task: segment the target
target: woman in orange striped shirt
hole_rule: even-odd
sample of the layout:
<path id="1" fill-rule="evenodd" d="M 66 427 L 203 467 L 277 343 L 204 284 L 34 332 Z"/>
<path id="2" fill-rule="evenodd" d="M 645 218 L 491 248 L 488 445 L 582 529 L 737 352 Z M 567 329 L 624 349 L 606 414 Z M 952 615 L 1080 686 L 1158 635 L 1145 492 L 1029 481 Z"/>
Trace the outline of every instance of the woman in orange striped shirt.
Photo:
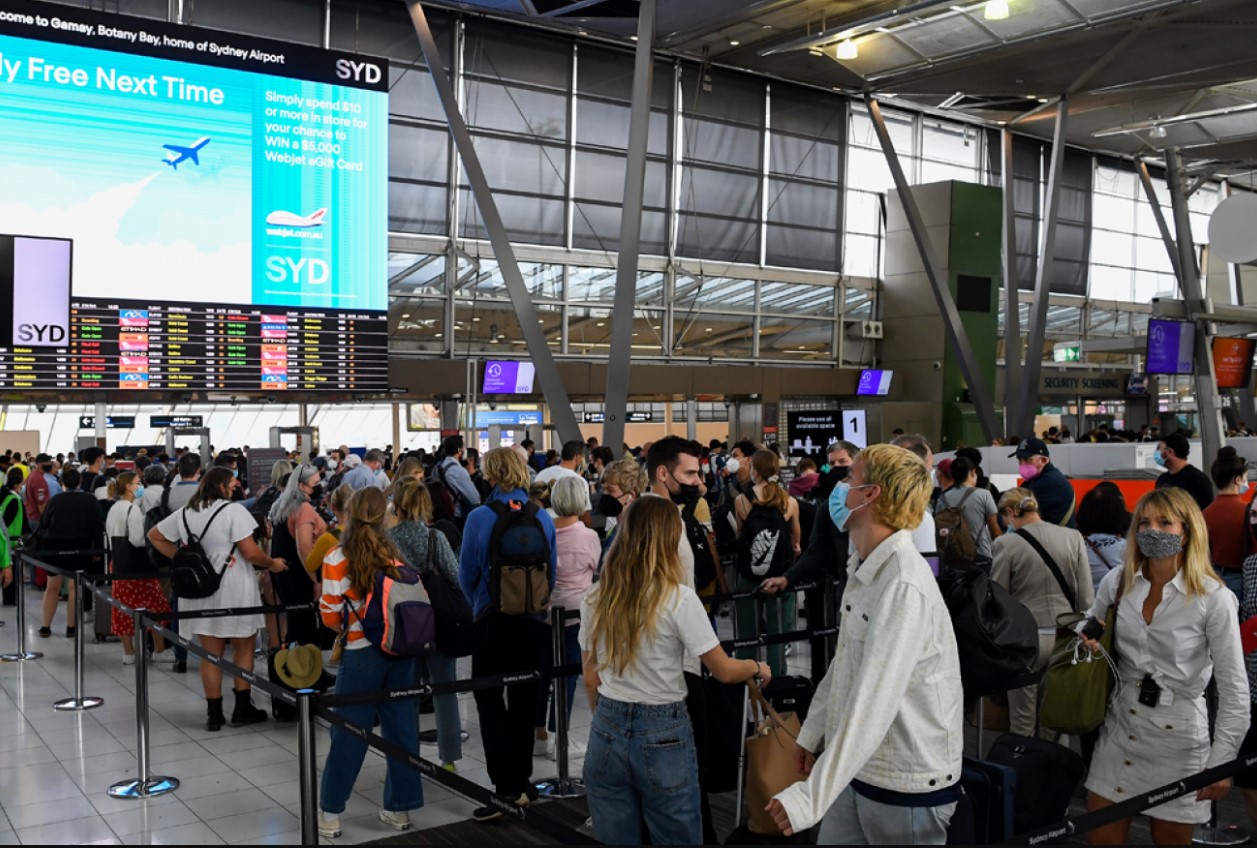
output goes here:
<path id="1" fill-rule="evenodd" d="M 413 658 L 391 658 L 366 639 L 359 616 L 365 615 L 365 600 L 374 588 L 377 572 L 383 571 L 396 578 L 400 555 L 385 534 L 387 503 L 384 493 L 374 486 L 355 491 L 348 504 L 348 520 L 339 546 L 331 550 L 324 561 L 320 609 L 324 626 L 345 633 L 345 651 L 340 663 L 335 692 L 344 694 L 413 687 L 415 671 Z M 339 816 L 345 809 L 368 749 L 365 740 L 334 727 L 322 781 L 319 833 L 329 839 L 341 835 Z M 392 701 L 384 703 L 338 707 L 337 713 L 360 728 L 371 729 L 378 713 L 383 737 L 413 752 L 418 753 L 418 721 L 412 702 Z M 423 807 L 423 788 L 420 773 L 390 757 L 380 820 L 399 831 L 411 828 L 409 811 Z"/>

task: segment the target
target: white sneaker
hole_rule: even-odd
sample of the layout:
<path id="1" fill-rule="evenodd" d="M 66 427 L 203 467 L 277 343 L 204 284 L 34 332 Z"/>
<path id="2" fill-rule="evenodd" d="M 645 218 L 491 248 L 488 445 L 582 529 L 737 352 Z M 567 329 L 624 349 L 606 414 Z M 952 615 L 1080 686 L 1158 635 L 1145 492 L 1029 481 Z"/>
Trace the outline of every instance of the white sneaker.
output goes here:
<path id="1" fill-rule="evenodd" d="M 319 815 L 318 826 L 319 835 L 326 838 L 333 838 L 341 836 L 341 827 L 339 816 L 320 811 Z"/>
<path id="2" fill-rule="evenodd" d="M 123 666 L 133 666 L 136 661 L 135 654 L 124 654 L 122 662 Z"/>
<path id="3" fill-rule="evenodd" d="M 380 821 L 396 830 L 401 831 L 409 830 L 412 826 L 408 812 L 404 811 L 397 812 L 382 809 L 379 813 L 379 817 Z"/>
<path id="4" fill-rule="evenodd" d="M 155 652 L 151 653 L 149 658 L 151 663 L 166 664 L 174 664 L 176 659 L 172 648 L 168 647 L 160 652 Z"/>
<path id="5" fill-rule="evenodd" d="M 575 758 L 585 755 L 586 747 L 577 740 L 569 738 L 568 745 L 568 755 L 569 759 Z M 557 761 L 558 755 L 557 744 L 549 751 L 549 757 Z"/>
<path id="6" fill-rule="evenodd" d="M 546 739 L 535 739 L 533 753 L 534 757 L 545 757 L 552 756 L 553 741 L 550 737 Z"/>

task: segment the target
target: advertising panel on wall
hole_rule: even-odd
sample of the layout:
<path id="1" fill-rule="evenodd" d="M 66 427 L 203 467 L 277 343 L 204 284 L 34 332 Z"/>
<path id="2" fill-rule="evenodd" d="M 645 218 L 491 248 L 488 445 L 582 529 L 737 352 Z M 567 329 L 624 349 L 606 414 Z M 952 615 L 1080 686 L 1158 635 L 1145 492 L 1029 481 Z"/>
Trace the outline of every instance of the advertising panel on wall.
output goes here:
<path id="1" fill-rule="evenodd" d="M 1218 388 L 1228 388 L 1232 389 L 1247 388 L 1252 373 L 1254 353 L 1257 341 L 1247 338 L 1213 338 L 1212 351 Z"/>

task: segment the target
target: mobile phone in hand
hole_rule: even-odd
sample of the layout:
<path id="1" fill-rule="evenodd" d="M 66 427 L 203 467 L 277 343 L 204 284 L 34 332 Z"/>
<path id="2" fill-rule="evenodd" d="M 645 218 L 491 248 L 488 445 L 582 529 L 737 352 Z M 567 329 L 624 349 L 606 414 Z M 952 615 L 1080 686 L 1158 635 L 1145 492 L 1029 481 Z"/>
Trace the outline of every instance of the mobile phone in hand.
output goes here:
<path id="1" fill-rule="evenodd" d="M 1091 640 L 1099 640 L 1103 634 L 1105 629 L 1104 624 L 1094 617 L 1090 617 L 1081 630 L 1081 634 Z"/>

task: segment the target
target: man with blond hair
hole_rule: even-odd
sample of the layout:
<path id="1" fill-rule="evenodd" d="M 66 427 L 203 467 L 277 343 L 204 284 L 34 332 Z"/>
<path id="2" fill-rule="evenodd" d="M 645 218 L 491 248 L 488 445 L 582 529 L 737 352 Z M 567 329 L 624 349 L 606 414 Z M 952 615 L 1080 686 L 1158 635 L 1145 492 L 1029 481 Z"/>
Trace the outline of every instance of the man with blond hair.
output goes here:
<path id="1" fill-rule="evenodd" d="M 795 761 L 802 780 L 774 796 L 767 809 L 786 835 L 803 831 L 820 821 L 819 844 L 942 844 L 959 795 L 963 735 L 960 672 L 952 622 L 928 564 L 914 548 L 910 531 L 919 524 L 932 488 L 925 463 L 915 454 L 894 445 L 875 445 L 860 452 L 847 479 L 835 487 L 828 505 L 835 527 L 848 531 L 855 551 L 850 560 L 837 653 L 813 700 L 814 706 L 797 739 Z"/>

